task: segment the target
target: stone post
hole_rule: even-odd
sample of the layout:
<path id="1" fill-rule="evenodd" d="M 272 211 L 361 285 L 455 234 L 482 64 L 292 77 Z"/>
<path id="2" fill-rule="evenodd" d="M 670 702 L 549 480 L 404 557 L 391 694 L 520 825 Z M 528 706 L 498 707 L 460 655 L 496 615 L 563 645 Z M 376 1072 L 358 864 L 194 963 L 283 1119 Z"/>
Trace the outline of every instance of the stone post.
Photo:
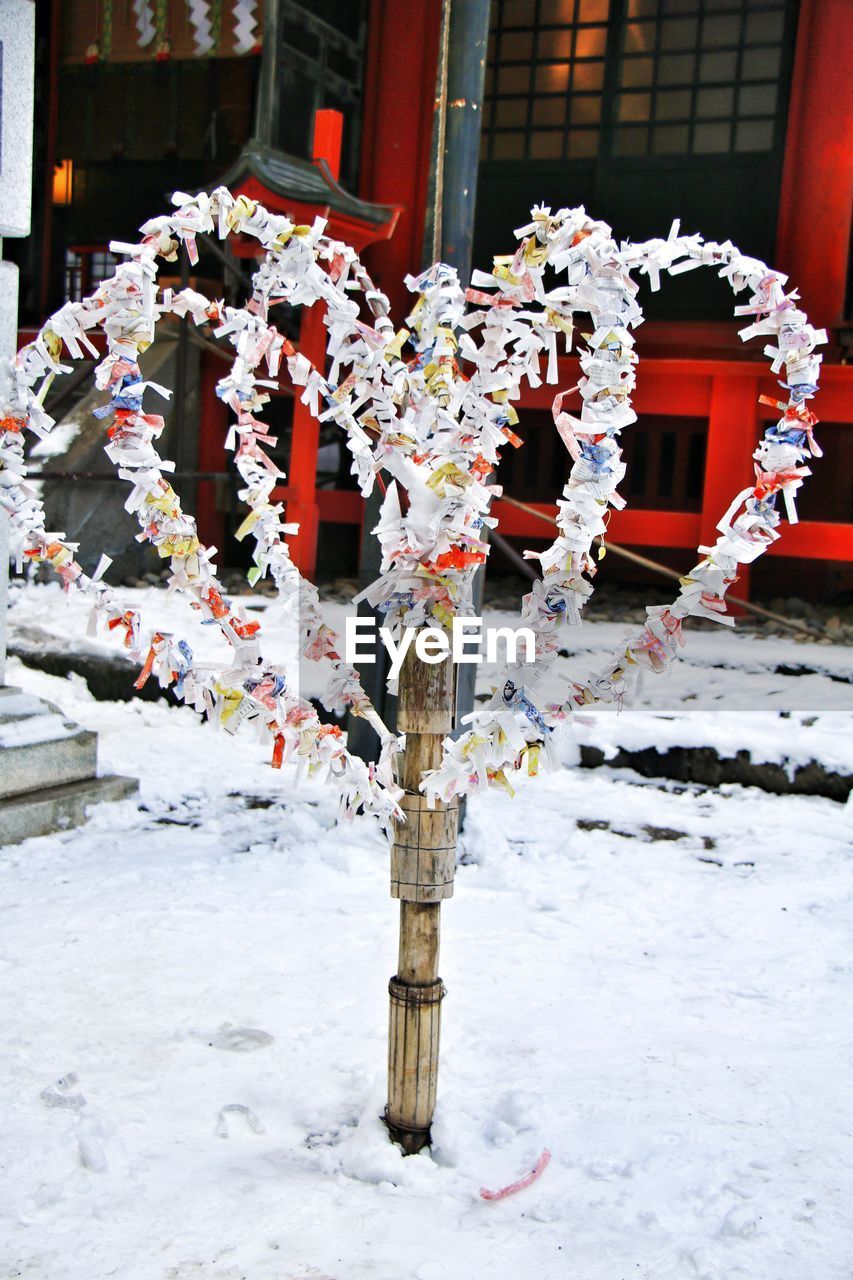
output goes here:
<path id="1" fill-rule="evenodd" d="M 8 518 L 4 512 L 0 512 L 0 688 L 5 686 L 6 651 L 7 643 L 6 634 L 7 628 L 8 590 L 9 566 L 9 529 Z"/>
<path id="2" fill-rule="evenodd" d="M 24 237 L 30 233 L 34 92 L 34 54 L 35 0 L 5 0 L 0 7 L 0 238 Z M 18 269 L 14 264 L 0 260 L 0 358 L 13 358 L 17 347 L 18 293 Z M 0 687 L 5 683 L 6 635 L 9 559 L 8 517 L 0 511 Z"/>
<path id="3" fill-rule="evenodd" d="M 136 779 L 97 775 L 97 739 L 94 733 L 80 728 L 49 703 L 5 684 L 5 670 L 9 557 L 9 526 L 6 514 L 0 511 L 0 844 L 10 843 L 83 822 L 87 806 L 95 801 L 120 799 L 136 793 Z M 29 234 L 31 206 L 35 6 L 32 0 L 0 0 L 0 237 L 22 237 Z M 2 242 L 0 238 L 0 360 L 13 360 L 17 348 L 18 272 L 16 265 L 2 260 Z"/>

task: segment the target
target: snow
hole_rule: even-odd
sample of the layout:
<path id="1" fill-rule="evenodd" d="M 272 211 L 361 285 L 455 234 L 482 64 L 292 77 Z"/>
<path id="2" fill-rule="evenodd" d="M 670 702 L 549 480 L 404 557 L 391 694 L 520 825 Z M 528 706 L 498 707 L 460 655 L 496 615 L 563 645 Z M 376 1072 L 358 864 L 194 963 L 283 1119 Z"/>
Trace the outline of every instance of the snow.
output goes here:
<path id="1" fill-rule="evenodd" d="M 30 449 L 30 459 L 37 463 L 57 457 L 67 452 L 70 447 L 91 420 L 91 406 L 84 408 L 75 408 L 61 421 L 55 424 L 49 434 L 36 441 Z"/>
<path id="2" fill-rule="evenodd" d="M 0 749 L 11 747 L 21 747 L 51 741 L 58 741 L 75 735 L 78 731 L 77 726 L 50 712 L 44 712 L 43 714 L 33 715 L 21 720 L 12 720 L 7 724 L 0 723 Z"/>
<path id="3" fill-rule="evenodd" d="M 101 770 L 139 775 L 142 799 L 95 808 L 86 827 L 0 849 L 2 1012 L 0 1205 L 0 1276 L 44 1280 L 470 1280 L 847 1280 L 850 1274 L 850 1047 L 844 1012 L 853 983 L 848 933 L 853 893 L 850 805 L 725 785 L 717 791 L 646 780 L 624 770 L 565 771 L 521 785 L 515 801 L 498 791 L 471 800 L 455 897 L 443 909 L 442 975 L 448 986 L 433 1151 L 405 1159 L 382 1129 L 388 979 L 395 961 L 397 904 L 389 900 L 387 843 L 369 819 L 338 827 L 330 793 L 268 770 L 262 744 L 214 733 L 184 707 L 94 701 L 78 677 L 60 680 L 10 661 L 9 679 L 99 734 Z M 776 645 L 790 658 L 788 642 L 735 641 L 724 660 L 767 703 Z M 825 714 L 842 715 L 841 650 L 796 645 L 818 673 L 808 700 L 832 692 Z M 481 1200 L 479 1187 L 499 1188 L 527 1174 L 547 1146 L 553 1159 L 534 1185 L 499 1203 Z M 765 739 L 794 751 L 801 728 L 778 717 L 779 699 L 766 712 Z M 702 634 L 695 664 L 681 680 L 703 683 Z M 83 1095 L 79 1110 L 54 1100 Z M 657 718 L 646 706 L 629 716 Z"/>
<path id="4" fill-rule="evenodd" d="M 55 710 L 46 706 L 41 700 L 19 691 L 12 691 L 3 694 L 0 700 L 0 749 L 22 747 L 37 743 L 60 740 L 74 736 L 79 732 L 79 726 L 68 720 Z"/>

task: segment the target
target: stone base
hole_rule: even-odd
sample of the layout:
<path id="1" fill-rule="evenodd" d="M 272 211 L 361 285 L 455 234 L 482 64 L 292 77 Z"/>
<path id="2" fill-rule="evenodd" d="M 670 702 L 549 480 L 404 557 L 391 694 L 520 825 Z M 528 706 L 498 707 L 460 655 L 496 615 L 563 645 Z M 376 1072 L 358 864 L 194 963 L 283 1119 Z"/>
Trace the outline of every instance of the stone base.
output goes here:
<path id="1" fill-rule="evenodd" d="M 121 800 L 138 793 L 138 780 L 119 775 L 107 775 L 30 792 L 0 801 L 0 845 L 17 843 L 30 837 L 39 836 L 81 825 L 86 819 L 88 806 L 96 803 Z"/>
<path id="2" fill-rule="evenodd" d="M 83 729 L 70 720 L 55 706 L 19 689 L 7 687 L 0 689 L 0 800 L 45 786 L 52 787 L 87 779 L 96 775 L 97 737 L 95 733 Z"/>
<path id="3" fill-rule="evenodd" d="M 135 779 L 118 776 L 97 777 L 97 735 L 73 723 L 55 706 L 15 688 L 1 687 L 0 692 L 0 845 L 16 843 L 24 839 L 79 825 L 85 821 L 87 807 L 94 803 L 124 799 L 136 793 L 139 785 Z"/>

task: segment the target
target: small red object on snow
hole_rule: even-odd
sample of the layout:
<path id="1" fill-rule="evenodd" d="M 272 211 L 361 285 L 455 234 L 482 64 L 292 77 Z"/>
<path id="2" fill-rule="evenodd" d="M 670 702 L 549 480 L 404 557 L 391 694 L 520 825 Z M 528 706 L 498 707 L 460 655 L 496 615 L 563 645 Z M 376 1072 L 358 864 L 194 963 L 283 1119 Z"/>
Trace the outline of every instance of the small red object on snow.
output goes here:
<path id="1" fill-rule="evenodd" d="M 523 1178 L 501 1189 L 494 1191 L 484 1188 L 479 1189 L 481 1198 L 492 1201 L 505 1198 L 531 1185 L 541 1174 L 547 1166 L 551 1158 L 551 1152 L 546 1148 L 541 1154 L 532 1170 Z"/>

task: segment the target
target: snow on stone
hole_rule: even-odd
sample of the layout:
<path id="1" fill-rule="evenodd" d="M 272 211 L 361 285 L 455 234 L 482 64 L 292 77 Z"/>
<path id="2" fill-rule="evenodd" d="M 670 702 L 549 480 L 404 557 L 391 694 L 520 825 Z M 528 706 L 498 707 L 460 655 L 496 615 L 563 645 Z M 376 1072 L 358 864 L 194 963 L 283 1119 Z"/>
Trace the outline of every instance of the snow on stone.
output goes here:
<path id="1" fill-rule="evenodd" d="M 0 749 L 7 747 L 18 747 L 58 740 L 73 736 L 79 731 L 76 725 L 66 720 L 63 716 L 47 712 L 6 723 L 0 722 Z M 0 709 L 5 710 L 1 703 Z"/>

